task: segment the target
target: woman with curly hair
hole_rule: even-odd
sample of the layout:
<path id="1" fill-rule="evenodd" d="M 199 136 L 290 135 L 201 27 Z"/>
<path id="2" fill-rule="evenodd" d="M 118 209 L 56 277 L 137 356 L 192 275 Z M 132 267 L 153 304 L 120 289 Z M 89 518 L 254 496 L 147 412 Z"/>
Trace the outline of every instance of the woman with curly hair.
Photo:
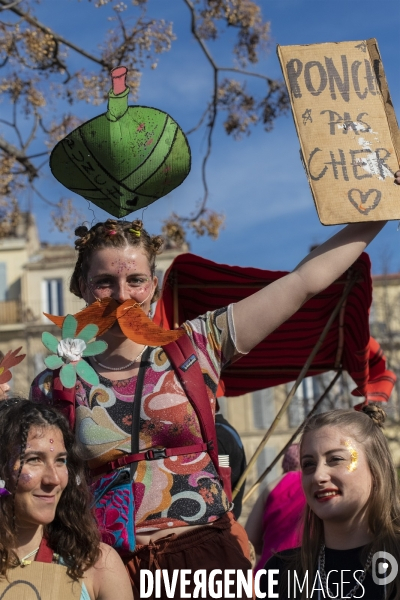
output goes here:
<path id="1" fill-rule="evenodd" d="M 385 413 L 381 407 L 367 404 L 360 412 L 353 410 L 335 410 L 312 417 L 305 427 L 301 442 L 300 455 L 303 487 L 307 502 L 301 548 L 284 551 L 271 558 L 264 567 L 268 570 L 278 569 L 280 582 L 279 599 L 294 598 L 362 598 L 366 600 L 400 600 L 400 580 L 396 569 L 400 563 L 400 494 L 398 478 L 386 439 L 381 429 L 385 419 Z M 268 593 L 267 576 L 265 576 L 263 591 Z M 382 564 L 385 560 L 386 553 L 386 571 Z"/>
<path id="2" fill-rule="evenodd" d="M 86 482 L 83 464 L 77 452 L 73 435 L 65 418 L 52 408 L 36 405 L 27 400 L 14 398 L 4 401 L 0 407 L 0 591 L 7 585 L 7 578 L 11 570 L 24 566 L 23 577 L 29 581 L 29 565 L 34 561 L 60 563 L 65 565 L 67 574 L 81 589 L 80 600 L 115 600 L 115 590 L 118 585 L 118 599 L 133 600 L 131 586 L 122 562 L 114 550 L 100 542 L 98 531 L 90 508 L 90 496 Z"/>
<path id="3" fill-rule="evenodd" d="M 126 336 L 117 321 L 99 337 L 109 345 L 101 356 L 88 357 L 87 361 L 99 376 L 99 385 L 90 385 L 78 376 L 75 388 L 75 432 L 83 447 L 88 465 L 94 474 L 108 473 L 129 461 L 129 454 L 143 453 L 130 475 L 133 479 L 136 549 L 124 557 L 135 590 L 139 590 L 141 570 L 158 566 L 169 571 L 193 565 L 195 569 L 234 569 L 246 571 L 251 568 L 248 539 L 243 529 L 233 518 L 228 500 L 201 431 L 201 421 L 188 398 L 181 380 L 166 352 L 158 344 L 148 347 Z M 349 225 L 316 249 L 290 273 L 240 302 L 187 321 L 180 326 L 193 346 L 190 364 L 181 363 L 185 369 L 198 362 L 211 408 L 215 410 L 215 396 L 222 369 L 248 352 L 301 307 L 307 300 L 327 287 L 348 269 L 385 224 L 372 222 Z M 122 308 L 126 301 L 132 307 L 132 300 L 147 316 L 158 293 L 158 282 L 155 273 L 155 262 L 163 241 L 157 236 L 149 236 L 139 220 L 131 222 L 109 219 L 90 228 L 83 226 L 76 229 L 78 256 L 70 287 L 71 292 L 95 307 L 97 300 L 111 302 Z M 53 404 L 52 371 L 46 370 L 33 381 L 31 396 L 34 402 Z M 138 417 L 134 419 L 134 399 L 139 372 L 144 374 Z M 138 427 L 135 440 L 132 434 L 134 425 Z M 131 450 L 137 441 L 137 450 Z"/>

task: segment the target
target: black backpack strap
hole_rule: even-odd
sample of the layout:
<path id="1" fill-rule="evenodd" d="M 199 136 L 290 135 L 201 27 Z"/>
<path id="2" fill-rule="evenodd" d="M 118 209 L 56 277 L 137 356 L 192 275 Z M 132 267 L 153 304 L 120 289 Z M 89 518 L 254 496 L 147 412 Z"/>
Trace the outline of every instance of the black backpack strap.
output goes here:
<path id="1" fill-rule="evenodd" d="M 136 385 L 132 408 L 131 444 L 131 454 L 134 455 L 139 453 L 139 442 L 140 420 L 140 412 L 145 373 L 149 364 L 149 360 L 152 348 L 148 346 L 142 356 L 139 368 Z M 130 464 L 130 471 L 131 479 L 133 479 L 138 463 L 135 461 Z"/>

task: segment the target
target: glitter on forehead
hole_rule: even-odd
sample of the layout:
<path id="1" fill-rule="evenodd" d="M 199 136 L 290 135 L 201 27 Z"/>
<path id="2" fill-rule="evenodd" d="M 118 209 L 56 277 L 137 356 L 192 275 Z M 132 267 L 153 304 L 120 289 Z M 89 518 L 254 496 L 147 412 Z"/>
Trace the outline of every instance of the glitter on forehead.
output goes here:
<path id="1" fill-rule="evenodd" d="M 349 440 L 346 440 L 344 443 L 348 450 L 349 450 L 350 456 L 350 463 L 347 467 L 348 471 L 352 472 L 357 469 L 358 459 L 358 453 L 357 451 Z"/>
<path id="2" fill-rule="evenodd" d="M 49 440 L 50 443 L 54 443 L 54 440 L 52 439 Z"/>

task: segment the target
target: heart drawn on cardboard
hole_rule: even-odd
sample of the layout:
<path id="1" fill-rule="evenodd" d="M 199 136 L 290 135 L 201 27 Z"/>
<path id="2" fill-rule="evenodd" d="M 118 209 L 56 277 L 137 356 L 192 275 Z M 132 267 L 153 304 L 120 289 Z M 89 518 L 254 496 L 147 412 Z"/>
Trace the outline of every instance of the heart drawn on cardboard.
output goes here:
<path id="1" fill-rule="evenodd" d="M 366 215 L 377 207 L 380 201 L 382 196 L 381 191 L 375 189 L 371 189 L 365 192 L 355 188 L 352 188 L 348 193 L 348 198 L 351 203 L 361 214 Z"/>

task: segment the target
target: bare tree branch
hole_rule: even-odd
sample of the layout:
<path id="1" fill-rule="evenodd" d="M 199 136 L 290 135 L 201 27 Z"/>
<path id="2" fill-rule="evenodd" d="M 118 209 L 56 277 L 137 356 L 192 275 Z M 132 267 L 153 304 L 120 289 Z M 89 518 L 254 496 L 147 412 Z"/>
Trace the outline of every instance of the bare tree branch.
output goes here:
<path id="1" fill-rule="evenodd" d="M 29 180 L 31 181 L 38 176 L 38 170 L 28 158 L 25 153 L 12 144 L 8 142 L 0 136 L 0 150 L 3 150 L 7 155 L 12 157 L 20 163 L 28 174 Z"/>
<path id="2" fill-rule="evenodd" d="M 39 123 L 39 118 L 37 112 L 35 112 L 35 114 L 34 123 L 29 136 L 23 145 L 23 150 L 26 151 L 26 150 L 35 137 Z"/>
<path id="3" fill-rule="evenodd" d="M 10 9 L 16 6 L 22 2 L 22 0 L 14 0 L 14 2 L 6 3 L 2 3 L 6 6 L 0 7 L 0 10 L 5 10 Z"/>
<path id="4" fill-rule="evenodd" d="M 195 126 L 191 129 L 185 132 L 187 136 L 193 133 L 199 129 L 203 123 L 210 109 L 210 105 L 207 105 L 207 106 L 197 125 Z"/>
<path id="5" fill-rule="evenodd" d="M 0 4 L 6 9 L 10 10 L 25 20 L 30 24 L 39 29 L 43 32 L 51 35 L 55 41 L 61 43 L 75 51 L 91 61 L 96 63 L 107 69 L 112 68 L 112 65 L 107 64 L 104 60 L 98 58 L 92 54 L 88 53 L 82 48 L 57 34 L 50 28 L 41 23 L 34 17 L 10 4 L 5 0 L 0 0 Z"/>
<path id="6" fill-rule="evenodd" d="M 49 200 L 42 195 L 33 184 L 32 187 L 33 190 L 43 202 L 50 206 L 55 207 L 53 208 L 58 208 L 58 203 L 53 202 Z"/>
<path id="7" fill-rule="evenodd" d="M 275 82 L 270 78 L 261 74 L 234 67 L 224 67 L 218 66 L 197 29 L 197 19 L 195 7 L 191 0 L 183 0 L 190 10 L 191 16 L 191 31 L 198 43 L 202 51 L 213 69 L 213 84 L 211 101 L 203 115 L 198 125 L 189 131 L 188 134 L 198 129 L 209 112 L 210 116 L 208 123 L 207 148 L 202 163 L 202 179 L 204 191 L 203 197 L 200 206 L 195 215 L 181 219 L 182 222 L 195 222 L 205 213 L 209 192 L 207 181 L 207 164 L 212 151 L 212 138 L 218 112 L 218 76 L 220 71 L 233 72 L 244 75 L 260 78 L 267 82 L 270 87 Z"/>

